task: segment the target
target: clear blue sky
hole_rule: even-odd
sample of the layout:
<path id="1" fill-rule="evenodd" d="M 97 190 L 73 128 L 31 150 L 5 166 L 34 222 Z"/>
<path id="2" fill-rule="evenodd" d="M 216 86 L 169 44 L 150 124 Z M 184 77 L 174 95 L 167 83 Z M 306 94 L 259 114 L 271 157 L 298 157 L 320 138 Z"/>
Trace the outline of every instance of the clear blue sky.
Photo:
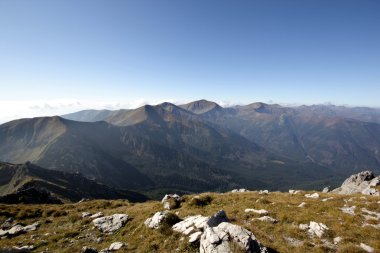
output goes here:
<path id="1" fill-rule="evenodd" d="M 329 102 L 337 104 L 380 106 L 380 1 L 376 0 L 172 0 L 119 0 L 87 0 L 36 1 L 16 0 L 0 0 L 0 78 L 1 98 L 3 105 L 8 101 L 17 102 L 34 101 L 45 102 L 49 108 L 49 101 L 68 100 L 86 106 L 100 102 L 128 104 L 138 100 L 150 102 L 166 100 L 185 101 L 204 98 L 232 103 L 247 103 L 256 101 L 284 103 L 310 104 Z M 0 113 L 9 112 L 12 106 L 2 107 Z M 14 116 L 24 116 L 16 112 Z"/>

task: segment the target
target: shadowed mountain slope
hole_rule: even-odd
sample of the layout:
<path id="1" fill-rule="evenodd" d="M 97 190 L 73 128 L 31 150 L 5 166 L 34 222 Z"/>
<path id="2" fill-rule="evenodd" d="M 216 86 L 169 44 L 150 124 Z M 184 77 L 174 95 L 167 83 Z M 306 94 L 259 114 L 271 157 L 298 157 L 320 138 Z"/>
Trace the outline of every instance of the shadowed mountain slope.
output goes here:
<path id="1" fill-rule="evenodd" d="M 59 203 L 62 201 L 77 201 L 83 198 L 98 199 L 127 199 L 131 201 L 143 201 L 148 198 L 138 193 L 124 190 L 116 190 L 88 179 L 77 173 L 76 174 L 51 170 L 47 170 L 30 163 L 20 164 L 12 164 L 0 162 L 0 202 L 11 203 Z"/>

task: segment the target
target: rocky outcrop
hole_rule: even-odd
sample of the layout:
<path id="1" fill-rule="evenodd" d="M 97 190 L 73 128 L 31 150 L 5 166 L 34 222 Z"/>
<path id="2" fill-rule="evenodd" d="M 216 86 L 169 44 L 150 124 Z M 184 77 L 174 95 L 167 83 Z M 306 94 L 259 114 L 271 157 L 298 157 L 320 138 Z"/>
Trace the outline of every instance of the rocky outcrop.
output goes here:
<path id="1" fill-rule="evenodd" d="M 193 243 L 200 240 L 200 253 L 214 253 L 231 252 L 230 243 L 233 242 L 245 251 L 253 253 L 261 253 L 267 252 L 265 247 L 262 246 L 251 232 L 237 225 L 232 224 L 223 210 L 217 211 L 217 213 L 210 217 L 201 216 L 201 215 L 187 217 L 187 218 L 173 226 L 173 230 L 184 234 L 185 235 L 190 235 L 189 242 Z"/>
<path id="2" fill-rule="evenodd" d="M 230 243 L 232 241 L 236 244 L 246 252 L 256 253 L 262 253 L 267 252 L 266 248 L 261 245 L 253 234 L 249 231 L 237 225 L 232 224 L 227 222 L 221 222 L 218 226 L 214 227 L 207 227 L 201 237 L 200 242 L 200 253 L 218 253 L 231 252 Z"/>
<path id="3" fill-rule="evenodd" d="M 162 202 L 164 209 L 170 210 L 173 209 L 179 208 L 182 201 L 182 199 L 179 195 L 175 194 L 166 194 L 162 200 L 161 202 Z"/>
<path id="4" fill-rule="evenodd" d="M 342 185 L 338 188 L 333 190 L 334 193 L 345 194 L 350 194 L 359 193 L 369 195 L 375 195 L 379 196 L 380 192 L 375 187 L 380 185 L 380 176 L 375 177 L 374 173 L 370 171 L 365 171 L 351 176 L 344 181 Z"/>
<path id="5" fill-rule="evenodd" d="M 93 221 L 94 226 L 102 232 L 107 233 L 112 233 L 118 230 L 127 223 L 128 219 L 128 215 L 126 214 L 113 214 L 115 215 L 107 216 L 95 219 Z"/>

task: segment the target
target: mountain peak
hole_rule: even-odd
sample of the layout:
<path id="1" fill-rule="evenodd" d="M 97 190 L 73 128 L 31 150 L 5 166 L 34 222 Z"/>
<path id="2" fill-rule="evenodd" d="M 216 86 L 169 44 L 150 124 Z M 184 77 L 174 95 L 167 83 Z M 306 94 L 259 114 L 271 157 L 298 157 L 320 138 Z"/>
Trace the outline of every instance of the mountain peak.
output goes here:
<path id="1" fill-rule="evenodd" d="M 222 108 L 221 106 L 214 102 L 203 99 L 195 101 L 179 106 L 181 107 L 196 114 L 203 114 L 214 110 L 218 110 Z"/>

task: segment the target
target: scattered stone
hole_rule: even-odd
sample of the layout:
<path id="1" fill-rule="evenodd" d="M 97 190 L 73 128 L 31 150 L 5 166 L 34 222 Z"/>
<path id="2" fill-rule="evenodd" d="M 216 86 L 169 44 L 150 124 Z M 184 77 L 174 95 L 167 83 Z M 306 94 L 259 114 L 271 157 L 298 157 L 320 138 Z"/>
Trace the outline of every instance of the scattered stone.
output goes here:
<path id="1" fill-rule="evenodd" d="M 104 216 L 104 213 L 103 212 L 99 212 L 97 213 L 96 213 L 90 216 L 90 218 L 94 219 L 99 218 Z"/>
<path id="2" fill-rule="evenodd" d="M 34 223 L 30 225 L 24 226 L 17 224 L 13 226 L 10 229 L 6 230 L 0 229 L 0 237 L 7 236 L 11 237 L 20 235 L 27 232 L 36 230 L 40 225 L 39 221 Z"/>
<path id="3" fill-rule="evenodd" d="M 31 252 L 34 248 L 34 246 L 27 246 L 17 247 L 15 246 L 11 248 L 4 248 L 0 249 L 0 252 L 3 253 L 27 253 Z"/>
<path id="4" fill-rule="evenodd" d="M 262 217 L 253 219 L 256 220 L 263 221 L 272 223 L 274 224 L 278 222 L 277 220 L 269 216 L 264 216 Z"/>
<path id="5" fill-rule="evenodd" d="M 240 189 L 234 189 L 231 191 L 232 193 L 243 192 L 249 192 L 249 190 L 242 188 Z"/>
<path id="6" fill-rule="evenodd" d="M 96 249 L 89 247 L 86 246 L 82 248 L 82 253 L 97 253 L 98 251 Z"/>
<path id="7" fill-rule="evenodd" d="M 190 235 L 189 239 L 189 243 L 192 243 L 198 241 L 203 233 L 204 232 L 197 231 L 199 232 L 196 232 Z"/>
<path id="8" fill-rule="evenodd" d="M 371 253 L 374 252 L 374 248 L 370 247 L 370 246 L 363 243 L 360 243 L 360 247 L 367 252 Z"/>
<path id="9" fill-rule="evenodd" d="M 380 220 L 380 213 L 375 212 L 365 209 L 367 208 L 362 208 L 361 211 L 367 215 L 364 215 L 364 216 L 366 219 L 367 220 L 369 219 Z"/>
<path id="10" fill-rule="evenodd" d="M 355 212 L 356 206 L 353 206 L 351 207 L 346 206 L 339 209 L 343 211 L 341 212 L 343 212 L 350 215 L 355 215 Z"/>
<path id="11" fill-rule="evenodd" d="M 124 248 L 124 243 L 120 242 L 116 242 L 112 243 L 108 249 L 110 251 L 116 251 L 122 248 L 123 246 Z"/>
<path id="12" fill-rule="evenodd" d="M 92 213 L 88 212 L 82 212 L 82 216 L 80 217 L 84 218 L 88 217 L 92 215 Z"/>
<path id="13" fill-rule="evenodd" d="M 299 191 L 301 190 L 289 190 L 289 193 L 293 195 L 295 195 L 301 192 Z"/>
<path id="14" fill-rule="evenodd" d="M 127 223 L 128 219 L 128 215 L 126 214 L 114 214 L 114 215 L 98 218 L 93 220 L 94 226 L 102 232 L 107 233 L 112 233 L 118 230 Z"/>
<path id="15" fill-rule="evenodd" d="M 328 193 L 330 191 L 330 187 L 325 187 L 324 189 L 323 187 L 322 193 Z"/>
<path id="16" fill-rule="evenodd" d="M 267 190 L 260 190 L 259 193 L 259 195 L 268 195 L 269 193 L 269 191 Z"/>
<path id="17" fill-rule="evenodd" d="M 179 208 L 182 201 L 182 199 L 179 195 L 175 194 L 166 194 L 162 200 L 163 205 L 164 209 L 170 210 L 172 209 Z"/>
<path id="18" fill-rule="evenodd" d="M 376 177 L 375 176 L 373 172 L 369 171 L 364 171 L 357 174 L 351 176 L 344 181 L 342 185 L 338 188 L 333 190 L 333 192 L 341 194 L 350 194 L 359 193 L 367 195 L 375 195 L 379 196 L 380 192 L 375 187 L 380 185 L 380 176 Z"/>
<path id="19" fill-rule="evenodd" d="M 309 225 L 305 224 L 301 224 L 299 225 L 299 229 L 303 230 L 307 230 L 310 235 L 313 236 L 315 235 L 321 238 L 326 230 L 328 230 L 328 228 L 325 224 L 321 223 L 313 222 L 315 221 L 310 221 L 310 223 Z"/>
<path id="20" fill-rule="evenodd" d="M 333 243 L 336 245 L 340 243 L 342 241 L 342 237 L 338 237 L 340 236 L 336 237 L 333 239 Z"/>
<path id="21" fill-rule="evenodd" d="M 257 210 L 255 209 L 245 209 L 245 213 L 253 212 L 261 215 L 267 215 L 268 213 L 268 211 L 264 209 Z"/>
<path id="22" fill-rule="evenodd" d="M 303 208 L 306 204 L 307 203 L 303 202 L 299 205 L 298 206 L 298 207 Z"/>
<path id="23" fill-rule="evenodd" d="M 334 199 L 333 197 L 328 197 L 330 198 L 325 198 L 321 200 L 324 202 Z"/>
<path id="24" fill-rule="evenodd" d="M 155 213 L 152 217 L 147 219 L 144 223 L 144 224 L 150 228 L 154 229 L 158 229 L 163 221 L 165 220 L 167 213 L 167 211 L 162 211 L 164 212 L 159 212 Z"/>
<path id="25" fill-rule="evenodd" d="M 314 193 L 312 194 L 307 194 L 303 195 L 307 198 L 319 199 L 317 198 L 319 198 L 319 194 L 318 193 Z"/>

